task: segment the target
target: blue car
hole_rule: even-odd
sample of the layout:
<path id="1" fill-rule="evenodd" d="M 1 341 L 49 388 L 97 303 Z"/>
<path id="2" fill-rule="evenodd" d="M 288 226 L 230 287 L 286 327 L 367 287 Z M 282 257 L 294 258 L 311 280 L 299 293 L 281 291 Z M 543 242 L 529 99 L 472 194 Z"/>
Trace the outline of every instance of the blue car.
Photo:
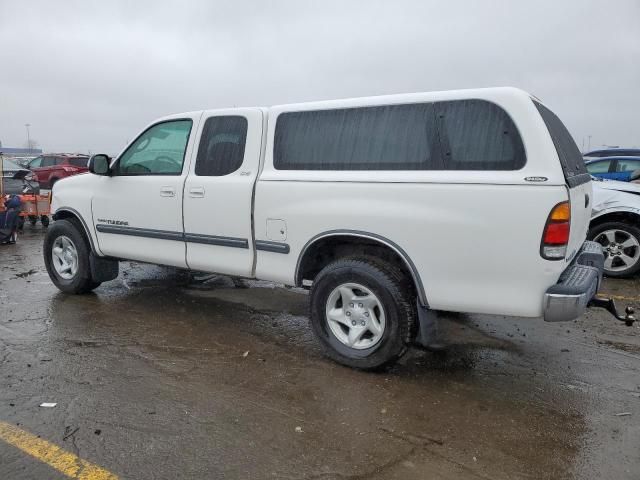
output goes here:
<path id="1" fill-rule="evenodd" d="M 588 172 L 593 176 L 600 178 L 627 182 L 631 180 L 631 177 L 634 172 L 640 170 L 640 156 L 610 156 L 606 157 L 593 159 L 586 159 L 585 164 Z"/>
<path id="2" fill-rule="evenodd" d="M 585 159 L 589 159 L 606 157 L 631 156 L 636 156 L 640 157 L 640 148 L 625 148 L 613 147 L 615 148 L 610 148 L 594 150 L 584 154 Z"/>

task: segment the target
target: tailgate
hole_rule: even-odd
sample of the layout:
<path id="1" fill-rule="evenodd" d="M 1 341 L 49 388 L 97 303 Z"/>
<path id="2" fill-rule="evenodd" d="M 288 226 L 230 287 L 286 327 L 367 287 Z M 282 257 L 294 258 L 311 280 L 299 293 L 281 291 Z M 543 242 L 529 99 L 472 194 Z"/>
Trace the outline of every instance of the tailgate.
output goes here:
<path id="1" fill-rule="evenodd" d="M 535 105 L 544 121 L 552 139 L 562 168 L 568 189 L 571 206 L 571 220 L 570 237 L 567 252 L 567 258 L 571 259 L 580 249 L 586 238 L 591 216 L 592 204 L 592 193 L 591 178 L 586 169 L 582 155 L 569 132 L 559 118 L 545 106 L 534 100 Z"/>
<path id="2" fill-rule="evenodd" d="M 569 189 L 569 193 L 571 208 L 571 218 L 570 237 L 567 252 L 568 260 L 572 259 L 579 250 L 586 239 L 591 216 L 592 204 L 592 187 L 590 181 Z"/>

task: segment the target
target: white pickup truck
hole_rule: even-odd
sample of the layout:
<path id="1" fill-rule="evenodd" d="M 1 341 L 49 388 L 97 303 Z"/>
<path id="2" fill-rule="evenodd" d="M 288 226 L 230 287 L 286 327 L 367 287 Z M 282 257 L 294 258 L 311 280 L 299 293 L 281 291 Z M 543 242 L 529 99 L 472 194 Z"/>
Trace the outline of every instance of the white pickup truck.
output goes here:
<path id="1" fill-rule="evenodd" d="M 485 89 L 372 97 L 279 106 L 198 111 L 168 116 L 151 123 L 113 160 L 102 154 L 90 158 L 90 173 L 61 180 L 53 189 L 52 209 L 55 221 L 45 237 L 44 257 L 51 280 L 64 292 L 85 293 L 118 276 L 118 260 L 125 259 L 276 282 L 310 288 L 310 314 L 312 327 L 327 355 L 341 363 L 358 368 L 375 368 L 398 359 L 413 342 L 427 346 L 436 344 L 431 310 L 539 317 L 552 321 L 571 320 L 581 314 L 597 292 L 602 274 L 603 258 L 600 245 L 585 241 L 591 210 L 591 182 L 578 149 L 562 122 L 536 98 L 516 88 Z"/>

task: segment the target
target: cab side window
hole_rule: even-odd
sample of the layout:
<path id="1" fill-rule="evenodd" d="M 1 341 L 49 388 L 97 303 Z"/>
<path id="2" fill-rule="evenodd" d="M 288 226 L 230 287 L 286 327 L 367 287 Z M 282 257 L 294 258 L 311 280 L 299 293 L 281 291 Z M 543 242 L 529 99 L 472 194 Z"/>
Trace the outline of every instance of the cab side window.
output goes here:
<path id="1" fill-rule="evenodd" d="M 132 145 L 119 157 L 114 174 L 122 176 L 149 175 L 181 175 L 184 162 L 186 148 L 192 126 L 192 120 L 175 120 L 160 123 L 152 126 L 136 139 Z"/>
<path id="2" fill-rule="evenodd" d="M 239 116 L 220 116 L 207 118 L 201 136 L 194 173 L 198 176 L 221 176 L 229 174 L 239 169 L 243 162 L 247 132 L 248 123 L 245 117 Z"/>

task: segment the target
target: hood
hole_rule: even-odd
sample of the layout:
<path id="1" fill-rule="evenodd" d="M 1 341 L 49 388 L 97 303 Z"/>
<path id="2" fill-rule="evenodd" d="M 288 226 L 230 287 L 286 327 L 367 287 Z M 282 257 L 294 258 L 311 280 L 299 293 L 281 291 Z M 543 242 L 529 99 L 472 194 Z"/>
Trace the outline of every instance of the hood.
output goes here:
<path id="1" fill-rule="evenodd" d="M 592 184 L 595 190 L 597 188 L 608 190 L 612 190 L 634 194 L 640 195 L 640 184 L 638 183 L 623 182 L 611 180 L 597 179 L 593 179 Z"/>
<path id="2" fill-rule="evenodd" d="M 593 193 L 593 206 L 592 219 L 600 215 L 600 214 L 618 212 L 631 212 L 640 214 L 640 184 L 605 180 L 605 181 L 592 181 Z"/>

